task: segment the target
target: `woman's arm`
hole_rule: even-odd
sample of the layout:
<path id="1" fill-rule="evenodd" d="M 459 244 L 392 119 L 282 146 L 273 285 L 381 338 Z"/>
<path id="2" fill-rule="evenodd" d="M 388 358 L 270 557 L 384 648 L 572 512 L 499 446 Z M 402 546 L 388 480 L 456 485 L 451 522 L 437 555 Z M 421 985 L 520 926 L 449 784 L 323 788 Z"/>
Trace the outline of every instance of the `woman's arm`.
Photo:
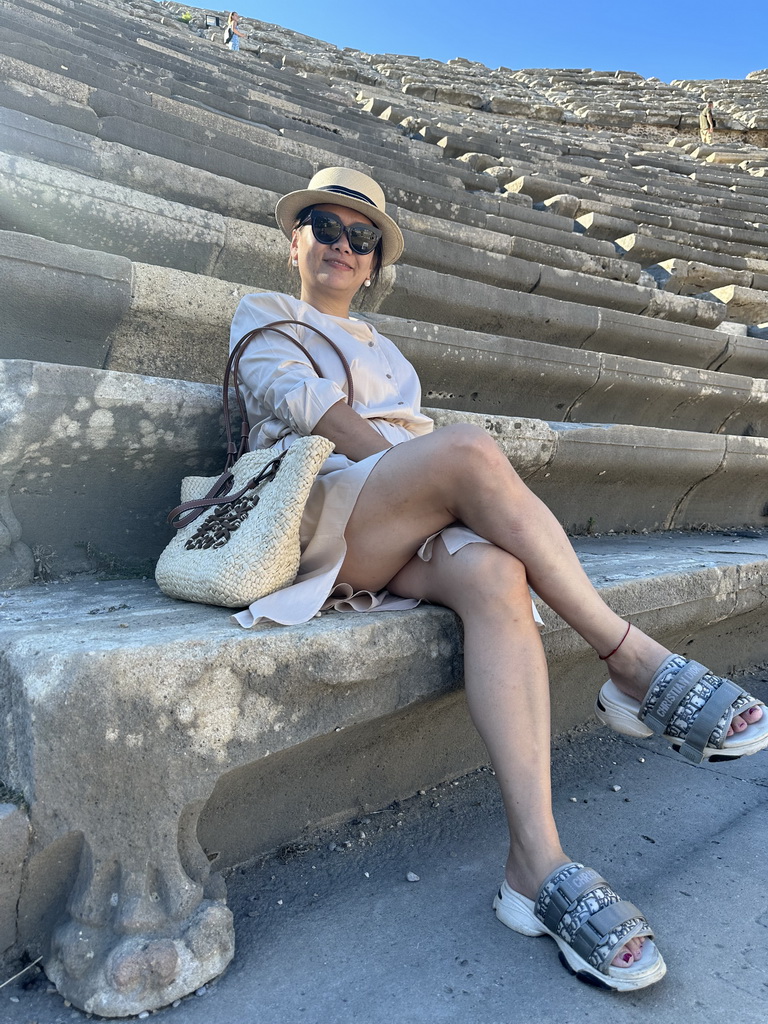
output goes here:
<path id="1" fill-rule="evenodd" d="M 345 401 L 340 401 L 329 408 L 314 426 L 313 433 L 326 437 L 335 444 L 337 452 L 346 456 L 354 462 L 358 462 L 373 454 L 394 447 L 373 426 L 350 407 Z"/>

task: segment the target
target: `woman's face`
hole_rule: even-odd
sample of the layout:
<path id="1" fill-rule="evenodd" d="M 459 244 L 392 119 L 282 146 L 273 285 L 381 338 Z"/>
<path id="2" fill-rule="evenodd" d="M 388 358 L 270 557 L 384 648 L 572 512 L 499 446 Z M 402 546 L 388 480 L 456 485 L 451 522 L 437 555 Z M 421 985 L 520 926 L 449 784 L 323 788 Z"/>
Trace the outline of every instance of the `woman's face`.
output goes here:
<path id="1" fill-rule="evenodd" d="M 347 235 L 343 232 L 338 240 L 330 245 L 321 244 L 315 239 L 310 223 L 293 230 L 291 242 L 291 258 L 297 260 L 302 284 L 302 298 L 314 305 L 313 298 L 324 296 L 336 303 L 349 303 L 354 295 L 372 273 L 375 265 L 375 252 L 360 256 L 350 247 Z M 334 213 L 345 226 L 357 223 L 373 224 L 363 213 L 348 208 L 331 204 L 321 204 L 317 209 Z"/>

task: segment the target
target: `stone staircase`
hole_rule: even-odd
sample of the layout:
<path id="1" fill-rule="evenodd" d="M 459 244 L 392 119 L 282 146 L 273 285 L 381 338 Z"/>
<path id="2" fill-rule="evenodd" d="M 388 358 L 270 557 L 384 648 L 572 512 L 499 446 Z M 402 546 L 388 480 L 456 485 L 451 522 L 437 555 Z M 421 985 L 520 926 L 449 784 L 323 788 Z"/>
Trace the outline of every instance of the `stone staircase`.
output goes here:
<path id="1" fill-rule="evenodd" d="M 0 287 L 2 298 L 0 441 L 0 697 L 5 725 L 0 741 L 0 956 L 42 955 L 48 975 L 73 1005 L 104 1016 L 124 1016 L 165 1005 L 223 971 L 235 944 L 221 873 L 330 819 L 377 807 L 480 764 L 486 756 L 468 721 L 461 694 L 461 638 L 452 614 L 436 607 L 379 616 L 329 615 L 300 627 L 239 631 L 224 610 L 176 603 L 160 595 L 151 578 L 182 475 L 218 469 L 223 437 L 219 391 L 231 316 L 241 296 L 255 290 L 290 290 L 284 239 L 272 220 L 275 201 L 324 166 L 347 163 L 380 179 L 407 241 L 405 256 L 365 297 L 363 310 L 415 365 L 437 426 L 461 420 L 483 425 L 568 529 L 593 580 L 617 610 L 670 644 L 728 671 L 764 662 L 768 443 L 768 149 L 768 72 L 755 72 L 744 82 L 658 82 L 627 72 L 515 70 L 345 50 L 254 20 L 239 54 L 223 49 L 213 13 L 147 1 L 0 2 Z M 600 672 L 584 643 L 544 608 L 557 730 L 587 719 Z M 714 145 L 699 144 L 697 110 L 711 94 L 719 124 Z"/>

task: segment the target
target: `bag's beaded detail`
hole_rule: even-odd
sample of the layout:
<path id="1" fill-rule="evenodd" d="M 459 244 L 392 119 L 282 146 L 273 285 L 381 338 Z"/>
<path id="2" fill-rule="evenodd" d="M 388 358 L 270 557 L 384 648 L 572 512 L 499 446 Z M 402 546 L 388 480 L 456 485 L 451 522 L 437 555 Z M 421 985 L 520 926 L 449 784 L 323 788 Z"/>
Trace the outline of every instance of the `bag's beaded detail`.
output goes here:
<path id="1" fill-rule="evenodd" d="M 215 506 L 214 510 L 203 523 L 185 543 L 185 550 L 198 550 L 208 548 L 219 548 L 225 545 L 247 519 L 249 512 L 255 508 L 261 498 L 259 488 L 275 478 L 278 472 L 284 456 L 280 456 L 267 465 L 260 473 L 249 482 L 248 489 L 256 493 L 245 494 L 234 502 Z"/>
<path id="2" fill-rule="evenodd" d="M 226 544 L 247 518 L 249 512 L 258 504 L 260 494 L 256 493 L 251 496 L 244 496 L 236 502 L 227 506 L 219 506 L 185 543 L 185 550 L 198 550 L 208 548 L 220 548 Z"/>

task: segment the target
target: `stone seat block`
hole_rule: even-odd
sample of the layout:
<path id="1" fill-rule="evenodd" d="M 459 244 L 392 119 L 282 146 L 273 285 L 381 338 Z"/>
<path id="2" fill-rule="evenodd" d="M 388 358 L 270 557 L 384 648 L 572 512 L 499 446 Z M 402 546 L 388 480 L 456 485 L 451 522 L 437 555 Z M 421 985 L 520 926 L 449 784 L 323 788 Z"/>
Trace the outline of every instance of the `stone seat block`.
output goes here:
<path id="1" fill-rule="evenodd" d="M 395 214 L 402 230 L 448 239 L 481 250 L 488 250 L 533 261 L 627 281 L 636 282 L 640 270 L 625 260 L 616 259 L 615 246 L 609 243 L 575 234 L 569 226 L 567 231 L 545 227 L 538 223 L 529 223 L 518 217 L 487 216 L 485 226 L 458 223 L 449 216 L 430 216 L 402 208 Z"/>
<path id="2" fill-rule="evenodd" d="M 50 243 L 33 235 L 3 230 L 0 234 L 0 291 L 2 295 L 3 327 L 0 343 L 0 358 L 36 357 L 55 363 L 102 366 L 107 356 L 110 334 L 123 320 L 133 301 L 132 290 L 133 271 L 130 260 L 123 257 L 67 245 Z"/>
<path id="3" fill-rule="evenodd" d="M 663 238 L 662 232 L 652 235 L 638 231 L 616 238 L 616 245 L 633 259 L 645 266 L 663 262 L 670 259 L 679 259 L 707 263 L 710 257 L 708 251 Z M 714 265 L 730 266 L 734 269 L 747 269 L 743 260 L 726 254 L 724 259 L 713 259 Z"/>
<path id="4" fill-rule="evenodd" d="M 7 586 L 98 568 L 125 576 L 146 573 L 170 537 L 164 514 L 177 503 L 181 478 L 186 475 L 218 475 L 224 459 L 219 387 L 211 385 L 10 359 L 2 363 L 5 416 L 2 435 L 2 583 Z M 426 410 L 439 426 L 455 422 L 473 423 L 491 433 L 519 471 L 548 501 L 573 533 L 584 532 L 590 519 L 602 530 L 666 529 L 691 525 L 679 512 L 680 502 L 697 491 L 715 488 L 714 475 L 722 476 L 729 436 L 622 424 L 564 424 L 520 417 L 451 409 Z M 738 438 L 741 461 L 727 472 L 732 486 L 710 502 L 718 514 L 707 521 L 733 525 L 764 525 L 766 508 L 760 475 L 750 471 L 749 450 L 754 452 L 755 467 L 762 465 L 768 438 Z M 755 417 L 767 404 L 763 388 L 720 390 L 720 417 L 737 414 L 751 400 Z M 679 405 L 696 407 L 695 381 L 678 370 Z M 637 385 L 625 368 L 614 363 L 612 375 L 618 389 L 630 394 Z M 597 365 L 586 357 L 582 370 L 583 395 L 588 395 L 590 375 L 595 383 Z M 525 360 L 525 346 L 502 363 L 511 372 Z M 539 375 L 555 362 L 556 353 L 543 353 Z M 503 351 L 503 339 L 492 339 L 487 359 L 495 348 Z M 606 483 L 617 488 L 609 503 L 605 503 Z M 737 489 L 741 499 L 736 507 L 730 498 Z"/>
<path id="5" fill-rule="evenodd" d="M 139 188 L 150 195 L 243 220 L 274 226 L 274 206 L 280 194 L 295 183 L 293 179 L 266 168 L 221 156 L 217 160 L 198 160 L 216 168 L 216 173 L 194 165 L 180 163 L 157 154 L 101 139 L 8 109 L 0 109 L 0 126 L 3 132 L 2 147 L 6 153 L 42 161 L 134 189 Z M 239 174 L 250 185 L 223 174 Z M 146 144 L 151 144 L 152 134 L 147 132 Z M 506 227 L 510 220 L 497 218 Z M 479 212 L 476 217 L 484 222 L 485 216 Z"/>
<path id="6" fill-rule="evenodd" d="M 22 84 L 17 85 L 12 82 L 0 82 L 0 107 L 7 108 L 70 128 L 75 131 L 96 135 L 99 127 L 99 119 L 91 109 L 79 102 L 42 89 Z"/>
<path id="7" fill-rule="evenodd" d="M 367 314 L 383 334 L 392 339 L 416 368 L 422 383 L 425 404 L 445 409 L 464 410 L 507 416 L 528 416 L 553 420 L 597 421 L 710 432 L 768 436 L 768 392 L 764 381 L 723 373 L 498 336 L 461 331 L 454 328 Z"/>
<path id="8" fill-rule="evenodd" d="M 87 1013 L 119 1017 L 156 1009 L 194 990 L 221 972 L 234 954 L 234 937 L 224 884 L 216 871 L 295 839 L 305 825 L 385 805 L 445 778 L 459 759 L 468 771 L 487 759 L 472 731 L 458 690 L 462 681 L 460 634 L 454 615 L 438 607 L 366 616 L 331 614 L 302 626 L 238 629 L 225 610 L 170 601 L 148 581 L 79 581 L 7 593 L 0 611 L 4 728 L 0 737 L 0 773 L 26 797 L 33 840 L 18 908 L 17 947 L 44 956 L 44 968 L 63 996 Z M 744 667 L 744 635 L 754 635 L 764 618 L 768 541 L 760 537 L 677 535 L 587 538 L 576 545 L 585 568 L 608 602 L 640 627 L 695 657 L 709 644 L 728 668 Z M 587 718 L 592 694 L 603 678 L 593 655 L 552 613 L 542 607 L 553 685 L 556 729 L 570 728 Z M 41 628 L 56 634 L 56 647 L 40 643 Z"/>
<path id="9" fill-rule="evenodd" d="M 505 185 L 505 189 L 513 193 L 522 192 L 529 196 L 534 203 L 542 202 L 565 191 L 582 199 L 596 199 L 600 198 L 598 191 L 591 187 L 585 187 L 575 182 L 565 182 L 546 179 L 539 175 L 524 175 Z"/>
<path id="10" fill-rule="evenodd" d="M 728 339 L 728 343 L 718 364 L 718 368 L 730 373 L 741 374 L 756 378 L 768 378 L 768 339 L 763 334 L 760 328 L 748 328 L 754 335 L 737 336 L 731 335 Z"/>
<path id="11" fill-rule="evenodd" d="M 41 163 L 0 153 L 0 187 L 8 201 L 0 212 L 0 229 L 40 236 L 49 240 L 119 255 L 131 260 L 177 268 L 212 276 L 226 246 L 227 223 L 221 216 L 146 195 L 139 191 L 102 182 L 88 176 L 49 167 Z"/>
<path id="12" fill-rule="evenodd" d="M 326 165 L 333 159 L 328 150 L 310 146 L 302 139 L 292 140 L 261 129 L 251 124 L 244 124 L 156 94 L 151 103 L 139 101 L 102 90 L 88 90 L 88 107 L 38 88 L 8 86 L 9 93 L 3 104 L 26 114 L 115 142 L 123 142 L 133 148 L 150 152 L 182 164 L 186 163 L 280 192 L 304 185 L 316 166 Z M 359 160 L 361 149 L 357 147 L 354 157 Z M 242 168 L 242 160 L 253 166 Z M 136 97 L 138 89 L 130 92 Z"/>
<path id="13" fill-rule="evenodd" d="M 29 852 L 30 840 L 28 818 L 22 807 L 9 803 L 0 803 L 0 957 L 15 946 L 17 939 L 17 911 L 22 888 L 23 873 Z"/>
<path id="14" fill-rule="evenodd" d="M 30 55 L 26 34 L 10 32 L 4 35 L 3 52 L 0 56 L 0 78 L 20 84 L 30 85 L 68 98 L 87 105 L 90 88 L 115 89 L 117 84 L 111 69 L 95 66 L 89 58 L 70 53 L 57 55 L 52 47 L 35 50 L 34 62 L 29 62 Z M 134 75 L 129 74 L 126 69 L 121 77 L 121 84 L 138 89 L 151 89 L 157 92 L 168 92 L 168 86 L 164 84 L 160 76 L 152 75 L 145 69 L 134 68 Z M 67 74 L 61 74 L 65 67 Z"/>
<path id="15" fill-rule="evenodd" d="M 114 118 L 128 120 L 139 129 L 147 128 L 168 136 L 196 143 L 199 147 L 212 146 L 217 150 L 260 164 L 265 164 L 286 174 L 307 180 L 313 173 L 313 163 L 301 154 L 296 144 L 284 141 L 278 133 L 234 120 L 163 96 L 153 95 L 149 103 L 138 93 L 137 98 L 100 90 L 91 90 L 88 104 L 103 124 Z"/>
<path id="16" fill-rule="evenodd" d="M 536 293 L 571 302 L 581 303 L 592 306 L 612 308 L 626 312 L 639 314 L 645 312 L 651 303 L 654 290 L 637 284 L 601 278 L 552 266 L 541 266 L 539 276 L 532 290 Z M 680 318 L 689 323 L 690 316 L 686 315 Z"/>
<path id="17" fill-rule="evenodd" d="M 110 116 L 101 119 L 98 134 L 104 141 L 118 143 L 131 149 L 152 154 L 180 164 L 199 168 L 250 185 L 277 192 L 304 187 L 309 176 L 282 169 L 275 169 L 270 163 L 253 160 L 254 152 L 246 146 L 241 147 L 241 154 L 233 153 L 210 144 L 203 131 L 193 139 L 173 135 L 165 130 L 138 124 L 129 118 Z"/>
<path id="18" fill-rule="evenodd" d="M 0 153 L 0 186 L 10 201 L 0 213 L 0 229 L 39 235 L 52 241 L 87 247 L 157 266 L 169 266 L 192 273 L 238 282 L 251 281 L 256 263 L 265 286 L 282 289 L 290 285 L 285 266 L 285 246 L 281 231 L 273 224 L 264 226 L 150 196 L 138 190 L 102 182 L 90 177 Z"/>
<path id="19" fill-rule="evenodd" d="M 1 350 L 3 358 L 30 359 L 45 355 L 46 361 L 148 373 L 166 377 L 186 376 L 193 380 L 218 380 L 222 379 L 228 326 L 240 298 L 254 288 L 178 270 L 132 262 L 123 257 L 82 249 L 19 233 L 0 231 L 0 252 L 5 271 L 0 277 L 0 294 L 6 316 Z M 285 268 L 282 290 L 290 285 Z"/>
<path id="20" fill-rule="evenodd" d="M 596 333 L 602 312 L 635 316 L 644 321 L 655 318 L 711 328 L 726 320 L 726 307 L 715 303 L 669 295 L 659 291 L 545 267 L 539 268 L 543 286 L 532 293 L 508 290 L 487 281 L 465 278 L 460 292 L 449 285 L 453 276 L 432 268 L 401 265 L 397 268 L 394 287 L 376 308 L 381 312 L 456 326 L 469 330 L 503 334 L 545 341 L 554 341 L 559 327 L 563 344 L 578 348 Z M 631 301 L 637 297 L 647 298 L 641 314 L 626 311 L 621 306 L 638 307 Z M 688 359 L 678 359 L 670 353 L 668 360 L 686 363 Z M 620 297 L 616 297 L 617 288 L 622 288 Z"/>
<path id="21" fill-rule="evenodd" d="M 768 321 L 768 295 L 765 291 L 742 286 L 737 284 L 729 284 L 711 289 L 713 295 L 728 308 L 727 319 L 744 324 L 759 324 Z"/>
<path id="22" fill-rule="evenodd" d="M 695 295 L 728 284 L 737 284 L 749 288 L 755 279 L 753 272 L 746 270 L 733 270 L 694 261 L 687 261 L 675 258 L 665 261 L 645 269 L 653 276 L 660 288 L 676 294 Z"/>

